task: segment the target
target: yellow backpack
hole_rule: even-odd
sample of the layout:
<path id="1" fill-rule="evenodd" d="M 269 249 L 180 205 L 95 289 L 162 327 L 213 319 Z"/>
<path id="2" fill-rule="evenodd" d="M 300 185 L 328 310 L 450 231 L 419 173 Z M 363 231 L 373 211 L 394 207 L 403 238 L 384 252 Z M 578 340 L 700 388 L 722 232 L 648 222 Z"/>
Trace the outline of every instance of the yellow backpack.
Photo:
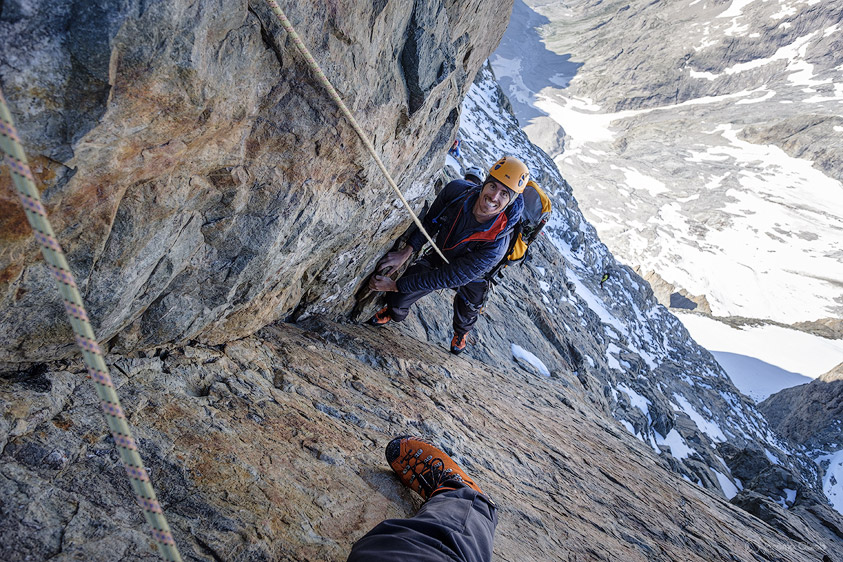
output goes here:
<path id="1" fill-rule="evenodd" d="M 523 261 L 529 245 L 533 242 L 549 219 L 552 209 L 550 200 L 545 193 L 532 179 L 527 185 L 522 195 L 524 202 L 524 208 L 521 219 L 521 228 L 511 245 L 511 249 L 506 258 L 509 263 Z"/>

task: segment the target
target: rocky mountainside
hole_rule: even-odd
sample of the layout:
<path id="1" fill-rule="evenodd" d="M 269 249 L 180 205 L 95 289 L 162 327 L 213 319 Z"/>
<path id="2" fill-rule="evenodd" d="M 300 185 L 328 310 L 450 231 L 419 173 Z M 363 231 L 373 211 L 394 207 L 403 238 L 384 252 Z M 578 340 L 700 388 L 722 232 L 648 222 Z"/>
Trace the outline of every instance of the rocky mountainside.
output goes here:
<path id="1" fill-rule="evenodd" d="M 550 159 L 523 135 L 488 67 L 475 75 L 503 32 L 509 7 L 489 2 L 334 2 L 320 11 L 288 6 L 289 16 L 362 121 L 413 205 L 420 209 L 453 170 L 441 172 L 445 151 L 460 126 L 465 163 L 489 164 L 503 152 L 521 156 L 554 199 L 555 216 L 525 267 L 510 268 L 486 309 L 469 353 L 456 359 L 442 347 L 450 338 L 450 292 L 425 298 L 403 325 L 377 330 L 349 322 L 355 291 L 409 220 L 326 94 L 316 85 L 263 4 L 178 3 L 37 5 L 5 1 L 0 12 L 0 32 L 12 48 L 0 64 L 0 76 L 44 188 L 44 197 L 108 351 L 115 383 L 182 553 L 189 560 L 343 560 L 353 541 L 385 517 L 410 515 L 417 505 L 384 466 L 382 448 L 395 434 L 416 433 L 437 440 L 465 466 L 501 505 L 496 560 L 840 560 L 843 520 L 822 498 L 818 468 L 803 454 L 778 440 L 764 419 L 632 270 L 617 263 L 597 236 Z M 2 214 L 2 373 L 0 377 L 0 522 L 3 559 L 151 559 L 155 556 L 81 364 L 76 361 L 55 290 L 4 184 Z"/>
<path id="2" fill-rule="evenodd" d="M 713 357 L 691 339 L 681 323 L 657 302 L 650 287 L 629 268 L 618 263 L 583 216 L 569 186 L 545 152 L 531 144 L 508 109 L 509 105 L 490 68 L 483 68 L 463 105 L 460 127 L 464 167 L 492 162 L 501 148 L 524 159 L 553 200 L 554 216 L 529 267 L 516 269 L 512 282 L 503 284 L 506 296 L 516 292 L 521 300 L 536 299 L 525 311 L 541 331 L 535 336 L 521 323 L 488 352 L 496 359 L 509 343 L 527 335 L 528 350 L 549 363 L 551 373 L 559 371 L 552 351 L 544 342 L 555 344 L 589 394 L 589 398 L 663 458 L 684 477 L 704 487 L 718 489 L 737 504 L 760 515 L 773 525 L 780 526 L 785 518 L 798 513 L 837 548 L 841 539 L 841 515 L 830 510 L 819 490 L 823 476 L 809 457 L 784 445 L 749 399 L 737 391 Z M 492 306 L 479 330 L 484 344 L 501 332 Z M 505 319 L 519 318 L 518 309 L 506 311 Z M 611 277 L 602 287 L 598 281 L 607 270 Z M 438 337 L 446 338 L 447 322 Z M 787 510 L 771 510 L 770 504 Z M 758 508 L 763 497 L 765 509 Z M 592 392 L 602 387 L 602 395 Z"/>
<path id="3" fill-rule="evenodd" d="M 843 504 L 843 426 L 843 363 L 815 381 L 778 392 L 759 404 L 758 408 L 763 413 L 777 433 L 783 436 L 795 446 L 804 450 L 823 470 L 823 488 L 826 496 L 839 511 Z"/>
<path id="4" fill-rule="evenodd" d="M 843 261 L 839 250 L 843 245 L 843 155 L 841 105 L 843 101 L 843 6 L 835 0 L 753 0 L 666 2 L 519 0 L 514 8 L 514 21 L 491 61 L 526 132 L 554 158 L 574 188 L 586 216 L 613 252 L 626 263 L 658 274 L 666 282 L 709 303 L 714 315 L 770 319 L 786 323 L 843 318 Z"/>

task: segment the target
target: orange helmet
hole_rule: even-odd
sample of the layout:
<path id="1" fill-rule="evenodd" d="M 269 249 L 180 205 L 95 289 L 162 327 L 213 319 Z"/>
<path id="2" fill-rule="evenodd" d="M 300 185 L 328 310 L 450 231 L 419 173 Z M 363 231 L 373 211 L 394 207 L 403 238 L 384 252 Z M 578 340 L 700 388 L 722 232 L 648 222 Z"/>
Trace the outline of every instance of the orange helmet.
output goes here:
<path id="1" fill-rule="evenodd" d="M 509 156 L 505 156 L 496 162 L 489 171 L 489 175 L 513 191 L 519 194 L 523 192 L 526 185 L 529 179 L 529 171 L 526 165 L 516 158 Z"/>

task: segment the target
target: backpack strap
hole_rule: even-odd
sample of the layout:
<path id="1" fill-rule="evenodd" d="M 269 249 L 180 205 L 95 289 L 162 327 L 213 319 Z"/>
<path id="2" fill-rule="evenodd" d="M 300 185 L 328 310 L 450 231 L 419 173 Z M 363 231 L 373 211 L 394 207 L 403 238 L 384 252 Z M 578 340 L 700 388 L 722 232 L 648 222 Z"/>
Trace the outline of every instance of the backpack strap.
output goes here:
<path id="1" fill-rule="evenodd" d="M 463 204 L 468 197 L 475 189 L 468 188 L 458 194 L 444 205 L 442 211 L 435 217 L 431 219 L 432 224 L 439 226 L 448 222 L 453 214 L 451 211 L 456 210 L 458 211 L 460 206 Z M 459 206 L 455 206 L 456 203 L 459 203 Z"/>
<path id="2" fill-rule="evenodd" d="M 491 271 L 484 276 L 485 279 L 493 284 L 496 284 L 495 276 L 499 276 L 502 277 L 502 271 L 508 264 L 510 255 L 519 237 L 523 231 L 523 223 L 520 219 L 513 228 L 512 232 L 510 234 L 510 240 L 504 257 L 493 267 Z"/>

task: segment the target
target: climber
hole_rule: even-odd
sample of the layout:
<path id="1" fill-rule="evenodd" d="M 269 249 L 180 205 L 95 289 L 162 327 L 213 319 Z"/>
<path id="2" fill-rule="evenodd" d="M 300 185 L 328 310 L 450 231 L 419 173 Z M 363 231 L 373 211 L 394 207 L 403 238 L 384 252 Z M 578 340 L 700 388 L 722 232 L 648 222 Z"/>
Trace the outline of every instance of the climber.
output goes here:
<path id="1" fill-rule="evenodd" d="M 466 170 L 464 179 L 476 185 L 481 185 L 483 182 L 483 178 L 485 175 L 483 169 L 477 166 L 471 166 Z"/>
<path id="2" fill-rule="evenodd" d="M 461 142 L 459 138 L 456 138 L 451 148 L 449 149 L 448 154 L 456 158 L 460 158 L 461 156 L 460 148 Z"/>
<path id="3" fill-rule="evenodd" d="M 603 288 L 604 283 L 610 278 L 610 275 L 608 271 L 605 271 L 600 281 L 600 288 Z"/>
<path id="4" fill-rule="evenodd" d="M 389 292 L 386 305 L 368 321 L 377 326 L 405 319 L 412 304 L 432 291 L 447 288 L 455 288 L 453 326 L 454 334 L 451 344 L 451 353 L 460 354 L 467 346 L 467 335 L 477 319 L 489 288 L 489 281 L 483 277 L 505 256 L 513 227 L 519 221 L 524 204 L 521 195 L 530 176 L 527 166 L 515 158 L 508 156 L 500 159 L 490 170 L 481 187 L 464 180 L 455 180 L 446 185 L 435 199 L 423 222 L 423 226 L 431 235 L 450 263 L 445 263 L 435 254 L 420 257 L 397 282 L 386 276 L 388 272 L 401 267 L 426 241 L 419 231 L 410 236 L 404 248 L 387 254 L 379 263 L 369 282 L 370 290 Z"/>
<path id="5" fill-rule="evenodd" d="M 426 501 L 414 517 L 406 519 L 390 519 L 382 522 L 354 544 L 348 558 L 348 562 L 438 561 L 449 562 L 457 561 L 478 562 L 491 560 L 494 531 L 497 524 L 496 506 L 454 461 L 445 453 L 425 440 L 404 436 L 392 440 L 386 447 L 386 460 L 403 484 L 419 494 Z"/>

